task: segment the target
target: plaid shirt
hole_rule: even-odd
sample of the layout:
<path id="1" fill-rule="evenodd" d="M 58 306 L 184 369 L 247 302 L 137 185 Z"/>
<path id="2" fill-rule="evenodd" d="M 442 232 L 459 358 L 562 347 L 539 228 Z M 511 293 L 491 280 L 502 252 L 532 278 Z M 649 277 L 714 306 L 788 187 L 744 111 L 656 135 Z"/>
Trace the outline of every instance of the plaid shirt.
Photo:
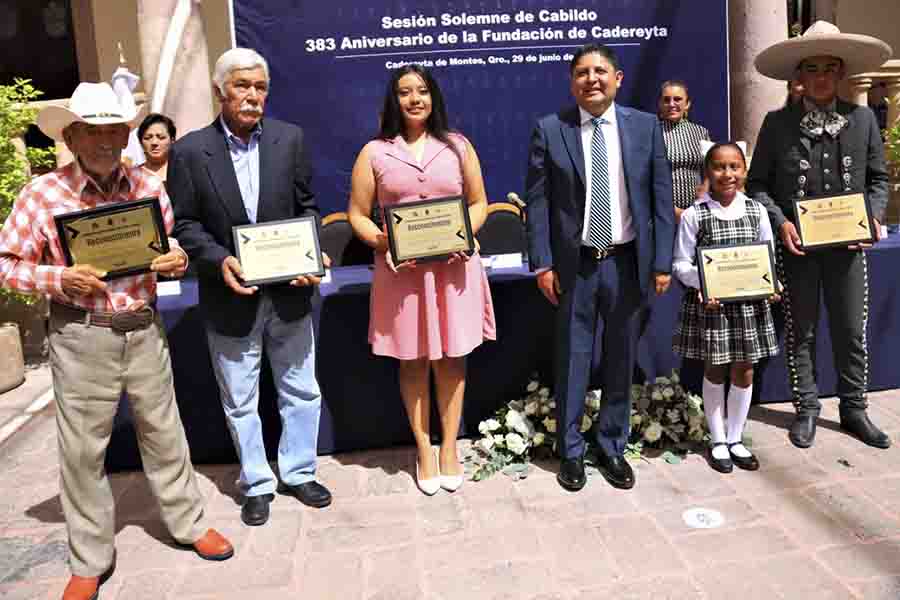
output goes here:
<path id="1" fill-rule="evenodd" d="M 173 210 L 162 182 L 156 175 L 140 167 L 120 167 L 113 190 L 106 195 L 91 177 L 85 173 L 77 161 L 35 179 L 24 187 L 0 233 L 0 285 L 24 294 L 49 294 L 54 300 L 93 312 L 110 312 L 126 309 L 138 300 L 150 301 L 156 296 L 156 273 L 123 277 L 108 281 L 106 291 L 84 296 L 68 296 L 62 290 L 62 273 L 66 265 L 53 216 L 147 197 L 159 197 L 166 232 L 171 232 L 174 224 Z M 169 237 L 169 243 L 173 248 L 178 247 L 177 241 Z"/>

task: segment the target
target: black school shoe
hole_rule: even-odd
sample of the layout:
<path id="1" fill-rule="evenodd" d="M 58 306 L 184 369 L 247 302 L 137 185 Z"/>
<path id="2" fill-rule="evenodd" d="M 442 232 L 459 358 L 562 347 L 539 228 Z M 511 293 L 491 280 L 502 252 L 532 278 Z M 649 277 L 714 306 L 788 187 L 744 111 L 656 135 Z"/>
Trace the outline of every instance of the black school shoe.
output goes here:
<path id="1" fill-rule="evenodd" d="M 729 453 L 731 458 L 731 462 L 740 469 L 750 471 L 754 471 L 758 470 L 760 465 L 756 456 L 751 453 L 749 457 L 743 457 L 735 455 L 732 451 L 733 447 L 742 443 L 740 442 L 728 444 Z"/>
<path id="2" fill-rule="evenodd" d="M 726 474 L 733 472 L 733 464 L 730 458 L 719 459 L 713 456 L 713 449 L 719 446 L 728 446 L 724 443 L 713 443 L 708 449 L 707 456 L 707 460 L 711 468 L 721 473 Z"/>

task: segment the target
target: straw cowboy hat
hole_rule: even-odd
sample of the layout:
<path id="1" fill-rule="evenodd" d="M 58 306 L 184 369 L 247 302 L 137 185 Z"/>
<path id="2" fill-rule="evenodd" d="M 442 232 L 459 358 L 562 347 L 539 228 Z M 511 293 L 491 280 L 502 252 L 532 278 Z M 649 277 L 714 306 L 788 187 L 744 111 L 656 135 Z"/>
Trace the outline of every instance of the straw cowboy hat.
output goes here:
<path id="1" fill-rule="evenodd" d="M 126 124 L 132 129 L 139 125 L 144 115 L 146 105 L 128 110 L 121 106 L 115 93 L 109 83 L 80 83 L 73 93 L 67 107 L 57 106 L 49 106 L 41 110 L 37 117 L 37 124 L 43 133 L 57 141 L 63 141 L 63 130 L 69 125 L 75 122 L 82 122 L 94 125 Z"/>
<path id="2" fill-rule="evenodd" d="M 799 64 L 805 59 L 817 56 L 830 56 L 839 58 L 844 62 L 845 74 L 850 75 L 875 70 L 891 57 L 892 49 L 888 44 L 874 37 L 858 34 L 844 34 L 834 25 L 825 21 L 817 21 L 800 36 L 781 41 L 762 51 L 755 60 L 755 66 L 760 73 L 773 79 L 786 80 L 792 79 Z"/>

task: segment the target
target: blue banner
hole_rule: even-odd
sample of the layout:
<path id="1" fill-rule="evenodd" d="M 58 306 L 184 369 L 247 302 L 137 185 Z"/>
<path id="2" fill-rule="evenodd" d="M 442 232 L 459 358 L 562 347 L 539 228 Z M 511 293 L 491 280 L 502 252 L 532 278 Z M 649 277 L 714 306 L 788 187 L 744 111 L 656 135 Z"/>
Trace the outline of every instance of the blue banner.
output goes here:
<path id="1" fill-rule="evenodd" d="M 727 0 L 594 0 L 572 1 L 506 0 L 441 2 L 418 0 L 233 0 L 236 44 L 256 49 L 269 61 L 272 79 L 266 114 L 301 125 L 307 135 L 307 145 L 316 175 L 312 183 L 324 215 L 347 207 L 352 165 L 359 150 L 378 131 L 378 118 L 390 70 L 413 61 L 429 66 L 445 94 L 451 126 L 468 137 L 479 153 L 489 200 L 503 200 L 509 192 L 523 193 L 529 137 L 537 117 L 574 103 L 569 93 L 569 60 L 574 49 L 592 40 L 615 48 L 625 78 L 616 100 L 621 104 L 655 113 L 660 83 L 671 78 L 687 82 L 693 102 L 689 117 L 709 129 L 714 140 L 726 140 L 729 132 Z"/>

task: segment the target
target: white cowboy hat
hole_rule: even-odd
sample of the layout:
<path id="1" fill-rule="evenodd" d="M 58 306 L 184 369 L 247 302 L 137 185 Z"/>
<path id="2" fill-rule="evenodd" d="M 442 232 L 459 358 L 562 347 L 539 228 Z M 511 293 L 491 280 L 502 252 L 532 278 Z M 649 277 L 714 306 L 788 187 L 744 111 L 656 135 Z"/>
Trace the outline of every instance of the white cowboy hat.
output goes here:
<path id="1" fill-rule="evenodd" d="M 41 110 L 37 117 L 37 124 L 43 133 L 57 141 L 63 141 L 63 130 L 69 125 L 75 122 L 83 122 L 96 125 L 126 124 L 132 129 L 139 125 L 144 115 L 146 104 L 139 108 L 126 109 L 121 106 L 115 93 L 109 83 L 80 83 L 72 94 L 67 107 L 57 106 L 49 106 Z"/>
<path id="2" fill-rule="evenodd" d="M 825 21 L 817 21 L 801 35 L 779 42 L 762 51 L 755 59 L 756 69 L 762 74 L 773 79 L 790 80 L 795 76 L 796 67 L 805 59 L 817 56 L 831 56 L 839 58 L 844 62 L 845 74 L 850 75 L 875 70 L 891 57 L 892 49 L 888 44 L 874 37 L 858 34 L 841 33 L 836 26 Z"/>

